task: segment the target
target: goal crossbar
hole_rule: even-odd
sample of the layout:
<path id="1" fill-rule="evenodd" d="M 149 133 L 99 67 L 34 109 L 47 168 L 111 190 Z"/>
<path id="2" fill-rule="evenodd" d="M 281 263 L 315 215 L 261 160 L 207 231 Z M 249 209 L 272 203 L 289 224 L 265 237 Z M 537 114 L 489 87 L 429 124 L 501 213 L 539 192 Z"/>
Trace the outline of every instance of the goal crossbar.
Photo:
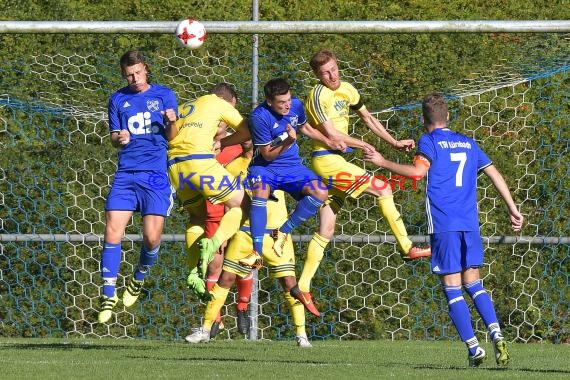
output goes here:
<path id="1" fill-rule="evenodd" d="M 206 21 L 202 21 L 209 34 L 282 34 L 311 33 L 344 33 L 375 34 L 382 33 L 386 34 L 401 33 L 523 33 L 570 32 L 570 20 L 444 20 L 422 21 L 366 21 Z M 168 34 L 175 31 L 178 21 L 0 21 L 0 34 L 37 33 L 47 33 L 51 34 L 64 33 L 85 33 L 110 34 L 133 33 Z"/>

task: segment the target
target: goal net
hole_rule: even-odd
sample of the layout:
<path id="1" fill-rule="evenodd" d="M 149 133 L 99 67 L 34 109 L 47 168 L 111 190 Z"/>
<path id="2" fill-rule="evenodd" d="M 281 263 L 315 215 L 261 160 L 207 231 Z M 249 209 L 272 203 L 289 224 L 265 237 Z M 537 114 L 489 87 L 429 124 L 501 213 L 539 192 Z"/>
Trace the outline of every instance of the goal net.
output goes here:
<path id="1" fill-rule="evenodd" d="M 184 245 L 185 216 L 179 211 L 167 220 L 159 261 L 147 278 L 140 301 L 128 310 L 120 306 L 109 324 L 96 324 L 101 282 L 99 266 L 104 226 L 104 204 L 116 167 L 116 152 L 108 141 L 106 106 L 110 93 L 124 85 L 118 71 L 118 58 L 129 46 L 127 36 L 108 37 L 88 51 L 79 36 L 54 38 L 50 44 L 5 57 L 0 65 L 0 147 L 0 336 L 59 337 L 63 336 L 181 338 L 199 324 L 205 307 L 187 290 Z M 482 176 L 479 185 L 480 222 L 487 255 L 482 277 L 495 302 L 499 319 L 509 340 L 567 342 L 569 337 L 569 216 L 570 44 L 565 35 L 534 36 L 536 42 L 520 51 L 504 55 L 485 68 L 441 89 L 436 82 L 430 86 L 449 97 L 451 127 L 474 138 L 500 168 L 527 220 L 521 235 L 511 235 L 506 208 L 491 184 Z M 388 226 L 380 214 L 375 199 L 366 196 L 347 202 L 338 219 L 335 241 L 328 248 L 313 283 L 313 295 L 323 315 L 318 319 L 306 316 L 310 339 L 457 339 L 448 317 L 446 304 L 436 276 L 431 275 L 427 260 L 403 264 Z M 240 94 L 240 110 L 248 114 L 252 105 L 251 85 L 282 75 L 294 85 L 293 94 L 303 98 L 315 81 L 308 64 L 310 50 L 299 54 L 283 53 L 284 42 L 276 38 L 260 47 L 258 78 L 253 78 L 251 51 L 244 49 L 215 49 L 207 42 L 200 50 L 190 51 L 166 44 L 166 49 L 150 38 L 136 40 L 150 60 L 152 80 L 175 89 L 180 104 L 205 93 L 220 81 L 232 83 Z M 415 78 L 399 78 L 410 71 L 371 55 L 356 61 L 342 51 L 338 51 L 343 79 L 357 86 L 367 105 L 396 138 L 419 138 L 422 133 L 420 97 L 410 97 L 398 104 L 386 104 L 382 99 L 395 94 L 404 99 L 415 80 L 422 81 L 422 72 Z M 279 287 L 263 268 L 259 273 L 259 291 L 257 295 L 257 336 L 262 339 L 284 339 L 295 335 Z M 402 183 L 394 188 L 395 199 L 413 241 L 428 242 L 423 199 L 423 181 Z M 120 295 L 138 257 L 140 242 L 140 218 L 135 215 L 127 230 L 118 288 Z M 409 163 L 412 156 L 397 152 L 380 142 L 357 119 L 352 119 L 351 134 L 374 144 L 388 158 Z M 298 230 L 295 238 L 299 273 L 315 221 L 311 221 Z M 227 337 L 236 337 L 234 293 L 223 310 Z M 356 153 L 350 160 L 373 171 Z M 485 336 L 485 325 L 476 319 L 477 335 Z M 301 149 L 308 158 L 309 141 L 300 139 Z M 324 44 L 320 37 L 306 36 L 315 46 Z M 376 174 L 391 177 L 387 171 L 376 170 Z M 447 63 L 434 61 L 442 66 L 432 68 L 444 70 Z"/>

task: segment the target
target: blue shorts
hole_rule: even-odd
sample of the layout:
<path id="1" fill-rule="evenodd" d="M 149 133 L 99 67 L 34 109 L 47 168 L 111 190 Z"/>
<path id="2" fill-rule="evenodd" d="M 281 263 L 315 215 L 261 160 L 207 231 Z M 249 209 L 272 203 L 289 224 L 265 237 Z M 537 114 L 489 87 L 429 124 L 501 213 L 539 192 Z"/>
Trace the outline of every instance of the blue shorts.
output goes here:
<path id="1" fill-rule="evenodd" d="M 315 173 L 303 165 L 293 165 L 287 168 L 280 167 L 278 168 L 272 168 L 268 166 L 259 166 L 255 165 L 249 167 L 248 172 L 247 182 L 246 186 L 251 189 L 257 186 L 269 186 L 272 191 L 280 189 L 290 194 L 294 199 L 298 200 L 303 197 L 301 190 L 307 186 L 324 189 L 328 189 L 328 185 L 321 180 Z M 311 184 L 312 180 L 316 183 Z"/>
<path id="2" fill-rule="evenodd" d="M 106 211 L 138 211 L 142 216 L 149 215 L 155 215 L 168 216 L 173 206 L 173 192 L 166 172 L 154 171 L 121 171 L 115 173 L 115 177 L 105 205 Z"/>
<path id="3" fill-rule="evenodd" d="M 482 241 L 479 231 L 452 231 L 448 232 L 430 234 L 431 249 L 432 253 L 431 262 L 431 267 L 432 273 L 439 275 L 458 273 L 469 268 L 477 268 L 482 266 L 484 254 Z"/>

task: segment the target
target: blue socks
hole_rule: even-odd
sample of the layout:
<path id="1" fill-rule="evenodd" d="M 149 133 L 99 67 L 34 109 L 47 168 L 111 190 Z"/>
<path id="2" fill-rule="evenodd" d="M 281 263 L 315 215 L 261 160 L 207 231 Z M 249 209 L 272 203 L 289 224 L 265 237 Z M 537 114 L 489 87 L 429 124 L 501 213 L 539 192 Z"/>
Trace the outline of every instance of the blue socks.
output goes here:
<path id="1" fill-rule="evenodd" d="M 478 346 L 478 341 L 473 332 L 470 313 L 462 293 L 462 286 L 444 286 L 444 292 L 448 301 L 449 310 L 449 314 L 462 340 L 466 343 L 471 355 L 474 355 Z M 479 279 L 463 286 L 472 300 L 478 313 L 487 327 L 493 341 L 495 341 L 503 339 L 493 303 L 483 286 L 482 281 Z"/>
<path id="2" fill-rule="evenodd" d="M 113 244 L 106 242 L 104 242 L 100 265 L 100 269 L 103 281 L 103 295 L 107 297 L 113 297 L 115 293 L 116 282 L 122 257 L 121 256 L 121 243 L 117 244 Z"/>
<path id="3" fill-rule="evenodd" d="M 267 199 L 259 197 L 253 197 L 250 210 L 250 226 L 253 243 L 253 249 L 261 255 L 263 250 L 263 241 L 267 226 Z M 295 228 L 300 225 L 306 220 L 315 215 L 324 202 L 310 195 L 302 198 L 298 201 L 294 211 L 280 228 L 281 232 L 289 234 Z"/>
<path id="4" fill-rule="evenodd" d="M 482 282 L 480 279 L 468 284 L 464 285 L 467 292 L 472 299 L 478 313 L 480 315 L 488 329 L 491 337 L 494 341 L 497 334 L 502 337 L 501 332 L 493 303 L 483 286 Z"/>
<path id="5" fill-rule="evenodd" d="M 134 279 L 138 281 L 143 281 L 150 268 L 157 260 L 160 247 L 159 243 L 154 249 L 148 249 L 144 243 L 143 243 L 140 254 L 139 261 L 134 273 Z"/>
<path id="6" fill-rule="evenodd" d="M 250 229 L 253 242 L 253 249 L 258 252 L 258 254 L 262 255 L 263 249 L 263 241 L 265 233 L 267 221 L 267 212 L 266 207 L 267 203 L 267 199 L 259 197 L 253 197 L 251 202 L 250 215 Z"/>
<path id="7" fill-rule="evenodd" d="M 116 283 L 122 258 L 121 253 L 121 243 L 117 244 L 112 244 L 105 241 L 101 258 L 100 267 L 103 283 L 103 295 L 107 297 L 113 297 L 116 292 Z M 150 268 L 157 260 L 160 244 L 156 247 L 152 249 L 149 249 L 143 244 L 141 251 L 138 265 L 134 273 L 134 279 L 138 281 L 142 281 Z"/>
<path id="8" fill-rule="evenodd" d="M 289 217 L 285 223 L 281 226 L 280 231 L 287 234 L 291 233 L 292 230 L 300 225 L 305 221 L 315 215 L 324 202 L 310 195 L 305 196 L 298 201 L 296 207 L 294 211 Z"/>
<path id="9" fill-rule="evenodd" d="M 461 286 L 443 286 L 444 292 L 448 301 L 449 313 L 451 319 L 459 334 L 462 341 L 465 342 L 471 355 L 475 355 L 478 345 L 479 347 L 478 341 L 474 334 L 471 323 L 471 316 L 466 302 L 463 296 Z"/>

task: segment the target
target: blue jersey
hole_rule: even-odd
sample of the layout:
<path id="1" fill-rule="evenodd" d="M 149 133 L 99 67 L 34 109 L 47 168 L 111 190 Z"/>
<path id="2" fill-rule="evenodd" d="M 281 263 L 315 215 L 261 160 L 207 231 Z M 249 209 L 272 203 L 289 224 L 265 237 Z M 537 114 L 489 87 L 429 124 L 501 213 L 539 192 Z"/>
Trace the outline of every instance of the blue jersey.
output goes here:
<path id="1" fill-rule="evenodd" d="M 447 128 L 443 129 L 437 129 L 428 134 L 423 134 L 419 141 L 417 153 L 430 161 L 430 167 L 426 176 L 426 210 L 428 222 L 428 234 L 452 231 L 479 231 L 479 226 L 477 200 L 477 177 L 479 171 L 492 164 L 491 160 L 487 156 L 478 146 L 474 140 Z"/>
<path id="2" fill-rule="evenodd" d="M 289 123 L 297 132 L 299 126 L 307 122 L 307 118 L 305 114 L 302 102 L 297 97 L 292 97 L 290 110 L 288 114 L 283 116 L 272 111 L 268 104 L 265 102 L 256 107 L 249 117 L 249 127 L 251 134 L 254 147 L 270 145 L 272 141 L 280 136 L 286 136 L 286 127 Z M 256 148 L 251 166 L 269 166 L 273 168 L 281 167 L 286 168 L 297 165 L 303 165 L 299 153 L 299 148 L 296 142 L 272 161 L 266 161 Z"/>
<path id="3" fill-rule="evenodd" d="M 127 129 L 130 133 L 130 142 L 118 151 L 118 171 L 158 170 L 166 172 L 167 152 L 168 143 L 165 136 L 165 128 L 163 116 L 161 112 L 171 108 L 176 111 L 178 107 L 175 93 L 168 88 L 155 84 L 151 84 L 149 89 L 140 93 L 131 92 L 127 86 L 117 91 L 110 97 L 108 107 L 109 131 L 113 132 Z"/>

